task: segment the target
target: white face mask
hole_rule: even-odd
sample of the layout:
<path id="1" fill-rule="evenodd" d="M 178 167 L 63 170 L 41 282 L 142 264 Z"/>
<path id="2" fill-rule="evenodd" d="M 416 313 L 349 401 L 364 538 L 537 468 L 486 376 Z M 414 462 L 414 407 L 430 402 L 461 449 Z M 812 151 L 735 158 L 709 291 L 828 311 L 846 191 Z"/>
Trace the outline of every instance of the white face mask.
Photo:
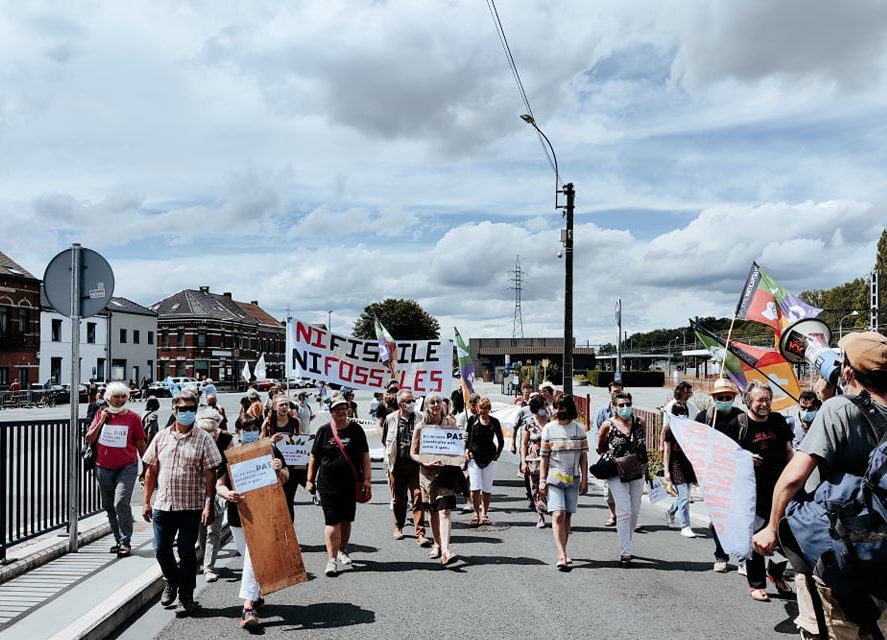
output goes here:
<path id="1" fill-rule="evenodd" d="M 126 402 L 120 406 L 116 407 L 110 404 L 106 405 L 104 408 L 108 413 L 113 414 L 118 414 L 122 412 L 126 409 Z"/>

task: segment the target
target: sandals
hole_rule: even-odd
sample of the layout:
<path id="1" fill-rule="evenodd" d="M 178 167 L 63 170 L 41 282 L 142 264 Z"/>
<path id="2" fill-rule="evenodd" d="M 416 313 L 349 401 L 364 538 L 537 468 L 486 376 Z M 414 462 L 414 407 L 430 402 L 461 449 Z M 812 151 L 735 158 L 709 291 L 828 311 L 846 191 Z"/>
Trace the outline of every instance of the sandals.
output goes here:
<path id="1" fill-rule="evenodd" d="M 449 551 L 441 556 L 441 565 L 446 566 L 451 563 L 458 559 L 458 554 Z"/>
<path id="2" fill-rule="evenodd" d="M 568 572 L 571 568 L 567 557 L 560 557 L 556 563 L 556 567 L 559 571 L 564 572 Z"/>
<path id="3" fill-rule="evenodd" d="M 428 559 L 436 559 L 441 557 L 441 549 L 436 543 L 428 554 Z"/>
<path id="4" fill-rule="evenodd" d="M 616 526 L 616 519 L 612 517 L 609 517 L 603 524 L 603 526 L 607 527 L 611 527 Z"/>
<path id="5" fill-rule="evenodd" d="M 471 527 L 475 527 L 479 526 L 480 522 L 480 517 L 476 514 L 471 517 L 470 521 L 470 525 Z"/>
<path id="6" fill-rule="evenodd" d="M 771 575 L 766 576 L 774 586 L 779 594 L 784 596 L 791 595 L 794 593 L 793 591 L 786 581 L 783 576 L 777 578 Z"/>
<path id="7" fill-rule="evenodd" d="M 484 516 L 481 521 L 482 524 L 485 525 L 492 525 L 492 522 L 488 516 Z"/>
<path id="8" fill-rule="evenodd" d="M 749 588 L 748 592 L 751 598 L 757 601 L 762 602 L 769 602 L 770 598 L 764 589 L 758 588 Z"/>

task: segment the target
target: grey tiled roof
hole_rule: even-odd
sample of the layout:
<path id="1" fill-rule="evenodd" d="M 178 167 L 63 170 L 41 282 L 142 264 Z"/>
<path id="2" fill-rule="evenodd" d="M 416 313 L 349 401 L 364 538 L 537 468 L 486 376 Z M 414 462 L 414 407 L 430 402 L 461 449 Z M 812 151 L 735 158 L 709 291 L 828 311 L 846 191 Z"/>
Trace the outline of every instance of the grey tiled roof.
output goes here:
<path id="1" fill-rule="evenodd" d="M 40 280 L 34 276 L 10 258 L 4 253 L 0 252 L 0 275 L 19 278 L 35 280 Z"/>
<path id="2" fill-rule="evenodd" d="M 239 305 L 228 296 L 200 290 L 185 289 L 149 306 L 151 310 L 156 312 L 159 318 L 174 318 L 180 316 L 184 318 L 205 318 L 226 321 L 242 322 L 246 324 L 258 324 L 257 320 L 241 309 Z"/>
<path id="3" fill-rule="evenodd" d="M 107 308 L 114 312 L 122 312 L 141 315 L 156 316 L 157 313 L 126 298 L 114 296 L 110 301 Z"/>

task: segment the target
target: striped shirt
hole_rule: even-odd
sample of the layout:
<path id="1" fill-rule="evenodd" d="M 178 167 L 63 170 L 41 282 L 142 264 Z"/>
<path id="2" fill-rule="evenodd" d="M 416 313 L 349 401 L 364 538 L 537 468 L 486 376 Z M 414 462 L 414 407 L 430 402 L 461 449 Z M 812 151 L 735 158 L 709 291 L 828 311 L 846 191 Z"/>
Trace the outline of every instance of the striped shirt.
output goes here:
<path id="1" fill-rule="evenodd" d="M 161 431 L 150 443 L 143 457 L 145 465 L 158 464 L 157 484 L 153 504 L 154 509 L 165 511 L 203 510 L 206 496 L 205 470 L 215 470 L 223 461 L 214 439 L 206 431 L 195 427 L 184 433 L 179 433 L 174 425 Z"/>
<path id="2" fill-rule="evenodd" d="M 582 426 L 575 421 L 562 425 L 555 420 L 545 425 L 542 431 L 540 454 L 548 457 L 548 463 L 549 473 L 554 472 L 566 475 L 581 476 L 580 460 L 583 453 L 587 453 L 588 449 L 587 435 Z"/>

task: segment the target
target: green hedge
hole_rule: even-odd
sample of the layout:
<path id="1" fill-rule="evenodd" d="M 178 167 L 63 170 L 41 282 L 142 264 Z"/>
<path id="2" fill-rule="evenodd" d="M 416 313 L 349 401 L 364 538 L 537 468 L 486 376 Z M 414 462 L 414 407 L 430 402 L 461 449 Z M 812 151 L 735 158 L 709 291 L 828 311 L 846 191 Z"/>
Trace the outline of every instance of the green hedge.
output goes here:
<path id="1" fill-rule="evenodd" d="M 661 387 L 665 385 L 665 371 L 622 371 L 622 382 L 625 387 Z M 589 370 L 585 374 L 588 382 L 591 386 L 607 387 L 614 378 L 615 372 L 611 371 Z"/>

